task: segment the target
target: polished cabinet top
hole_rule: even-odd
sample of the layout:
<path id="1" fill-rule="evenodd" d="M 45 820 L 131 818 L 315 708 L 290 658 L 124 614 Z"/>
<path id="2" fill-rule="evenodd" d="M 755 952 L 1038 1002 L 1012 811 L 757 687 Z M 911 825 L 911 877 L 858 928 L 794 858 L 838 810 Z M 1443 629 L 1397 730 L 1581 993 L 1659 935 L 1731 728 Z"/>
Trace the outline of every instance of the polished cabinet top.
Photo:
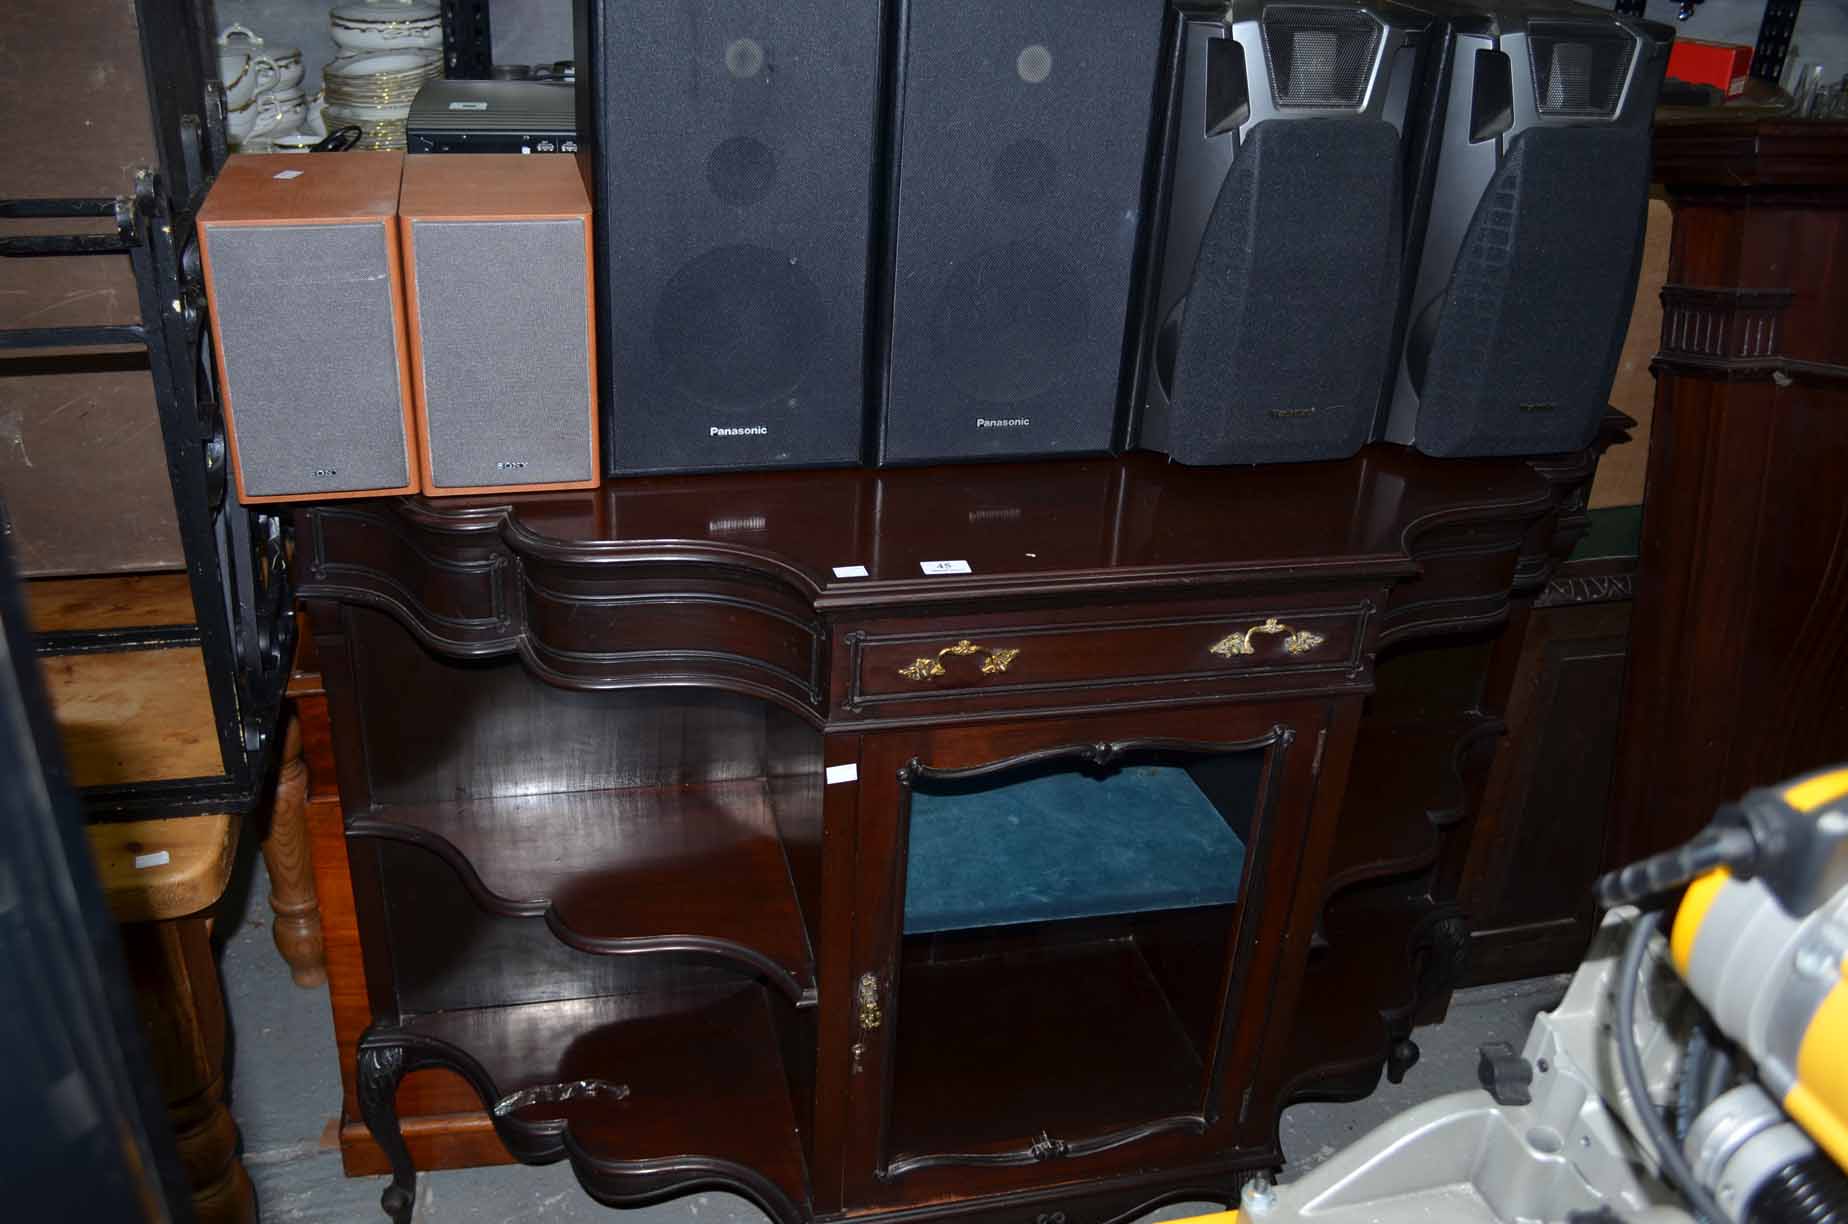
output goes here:
<path id="1" fill-rule="evenodd" d="M 1523 518 L 1547 507 L 1553 490 L 1531 465 L 1521 461 L 1441 461 L 1381 444 L 1348 461 L 1253 468 L 1187 468 L 1146 453 L 1108 459 L 877 470 L 852 469 L 614 480 L 595 491 L 532 496 L 400 501 L 400 515 L 433 530 L 506 532 L 517 550 L 550 560 L 751 558 L 771 564 L 825 602 L 859 602 L 954 581 L 973 590 L 1000 584 L 1091 584 L 1193 570 L 1287 572 L 1291 566 L 1337 567 L 1357 573 L 1403 573 L 1412 534 L 1457 517 Z"/>

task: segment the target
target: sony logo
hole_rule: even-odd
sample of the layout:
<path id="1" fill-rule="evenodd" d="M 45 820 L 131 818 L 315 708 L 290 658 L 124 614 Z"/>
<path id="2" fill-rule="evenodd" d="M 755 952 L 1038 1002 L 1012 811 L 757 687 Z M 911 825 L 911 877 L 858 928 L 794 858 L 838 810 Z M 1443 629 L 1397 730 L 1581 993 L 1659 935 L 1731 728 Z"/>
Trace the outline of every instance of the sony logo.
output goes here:
<path id="1" fill-rule="evenodd" d="M 978 417 L 976 421 L 978 428 L 1009 428 L 1026 427 L 1030 425 L 1030 418 L 987 419 Z"/>
<path id="2" fill-rule="evenodd" d="M 1553 403 L 1523 403 L 1518 405 L 1519 412 L 1533 414 L 1541 413 L 1550 413 L 1556 411 L 1557 404 Z"/>
<path id="3" fill-rule="evenodd" d="M 501 471 L 513 471 L 523 469 L 527 466 L 527 461 L 511 460 L 504 460 L 496 462 L 496 470 Z"/>
<path id="4" fill-rule="evenodd" d="M 709 437 L 767 436 L 768 430 L 766 425 L 753 425 L 752 426 L 732 427 L 710 426 L 709 431 Z"/>

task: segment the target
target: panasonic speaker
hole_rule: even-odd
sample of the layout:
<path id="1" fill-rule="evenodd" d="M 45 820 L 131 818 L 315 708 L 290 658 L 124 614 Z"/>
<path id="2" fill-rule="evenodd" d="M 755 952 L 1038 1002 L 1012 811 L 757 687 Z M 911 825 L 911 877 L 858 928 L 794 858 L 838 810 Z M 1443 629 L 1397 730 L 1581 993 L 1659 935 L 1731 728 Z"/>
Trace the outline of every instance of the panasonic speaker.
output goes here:
<path id="1" fill-rule="evenodd" d="M 1134 443 L 1187 464 L 1246 464 L 1343 458 L 1356 452 L 1371 436 L 1390 366 L 1406 214 L 1407 120 L 1438 32 L 1426 14 L 1382 0 L 1367 4 L 1235 1 L 1230 7 L 1180 0 L 1170 32 L 1172 60 L 1165 162 L 1149 265 L 1151 283 L 1137 377 L 1140 407 Z"/>
<path id="2" fill-rule="evenodd" d="M 621 473 L 853 464 L 862 458 L 866 284 L 875 129 L 879 116 L 882 3 L 877 0 L 576 0 L 581 141 L 591 149 L 608 466 Z"/>
<path id="3" fill-rule="evenodd" d="M 1665 27 L 1575 4 L 1490 4 L 1487 14 L 1457 19 L 1440 136 L 1428 183 L 1429 209 L 1389 409 L 1382 416 L 1382 436 L 1436 456 L 1539 454 L 1577 449 L 1592 442 L 1606 406 L 1635 292 L 1646 216 L 1653 111 L 1673 32 Z"/>
<path id="4" fill-rule="evenodd" d="M 408 305 L 408 324 L 423 488 L 426 495 L 595 487 L 601 480 L 596 399 L 590 203 L 577 158 L 495 154 L 426 154 L 406 158 L 399 204 Z"/>
<path id="5" fill-rule="evenodd" d="M 197 218 L 223 410 L 239 500 L 254 503 L 415 492 L 419 485 L 412 445 L 412 399 L 406 354 L 397 206 L 403 159 L 400 153 L 366 152 L 335 155 L 235 155 L 226 162 Z"/>
<path id="6" fill-rule="evenodd" d="M 888 197 L 892 208 L 884 313 L 888 328 L 880 461 L 894 463 L 1108 451 L 1115 441 L 1126 310 L 1138 237 L 1162 23 L 1160 4 L 1118 0 L 1012 0 L 1003 4 L 950 0 L 908 0 L 898 34 Z"/>

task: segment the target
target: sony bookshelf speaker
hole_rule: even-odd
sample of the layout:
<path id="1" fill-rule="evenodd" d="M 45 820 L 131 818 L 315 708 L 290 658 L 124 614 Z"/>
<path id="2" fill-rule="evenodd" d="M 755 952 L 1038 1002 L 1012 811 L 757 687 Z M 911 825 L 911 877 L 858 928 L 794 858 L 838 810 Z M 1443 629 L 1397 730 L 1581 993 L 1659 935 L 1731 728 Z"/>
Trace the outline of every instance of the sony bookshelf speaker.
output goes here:
<path id="1" fill-rule="evenodd" d="M 1157 196 L 1136 385 L 1139 412 L 1132 442 L 1186 464 L 1240 464 L 1337 459 L 1356 453 L 1372 432 L 1390 366 L 1404 233 L 1408 115 L 1438 35 L 1428 14 L 1382 0 L 1365 3 L 1289 3 L 1237 0 L 1230 6 L 1178 0 L 1170 30 L 1170 81 L 1163 172 Z"/>
<path id="2" fill-rule="evenodd" d="M 419 486 L 412 442 L 412 398 L 406 353 L 397 210 L 403 155 L 395 152 L 359 152 L 336 155 L 238 154 L 227 160 L 197 218 L 223 410 L 239 500 L 254 503 L 415 492 Z"/>
<path id="3" fill-rule="evenodd" d="M 576 0 L 581 140 L 591 152 L 607 465 L 615 473 L 842 465 L 861 460 L 865 394 L 866 280 L 881 51 L 880 0 Z"/>
<path id="4" fill-rule="evenodd" d="M 592 277 L 591 208 L 578 158 L 509 154 L 425 154 L 406 158 L 399 204 L 423 492 L 429 495 L 595 487 L 600 483 Z"/>
<path id="5" fill-rule="evenodd" d="M 1143 206 L 1143 188 L 1161 45 L 1161 5 L 1120 0 L 1015 0 L 1002 4 L 949 0 L 906 0 L 898 33 L 887 196 L 892 210 L 881 311 L 886 315 L 883 417 L 877 456 L 885 464 L 1109 451 L 1116 442 L 1126 315 Z"/>
<path id="6" fill-rule="evenodd" d="M 1540 454 L 1574 450 L 1592 442 L 1606 406 L 1635 292 L 1646 216 L 1653 112 L 1673 33 L 1667 27 L 1584 6 L 1558 3 L 1489 4 L 1487 12 L 1456 18 L 1441 130 L 1422 191 L 1429 203 L 1394 383 L 1380 423 L 1382 436 L 1435 456 Z"/>

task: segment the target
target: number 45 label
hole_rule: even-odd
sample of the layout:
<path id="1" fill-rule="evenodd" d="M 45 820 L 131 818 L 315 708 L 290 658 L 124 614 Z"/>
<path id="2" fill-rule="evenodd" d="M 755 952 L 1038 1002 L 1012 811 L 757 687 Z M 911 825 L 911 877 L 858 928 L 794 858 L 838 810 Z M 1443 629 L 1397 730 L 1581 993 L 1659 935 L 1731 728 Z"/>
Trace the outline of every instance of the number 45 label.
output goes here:
<path id="1" fill-rule="evenodd" d="M 920 568 L 925 575 L 968 574 L 972 572 L 970 565 L 966 560 L 937 560 L 920 562 Z"/>

